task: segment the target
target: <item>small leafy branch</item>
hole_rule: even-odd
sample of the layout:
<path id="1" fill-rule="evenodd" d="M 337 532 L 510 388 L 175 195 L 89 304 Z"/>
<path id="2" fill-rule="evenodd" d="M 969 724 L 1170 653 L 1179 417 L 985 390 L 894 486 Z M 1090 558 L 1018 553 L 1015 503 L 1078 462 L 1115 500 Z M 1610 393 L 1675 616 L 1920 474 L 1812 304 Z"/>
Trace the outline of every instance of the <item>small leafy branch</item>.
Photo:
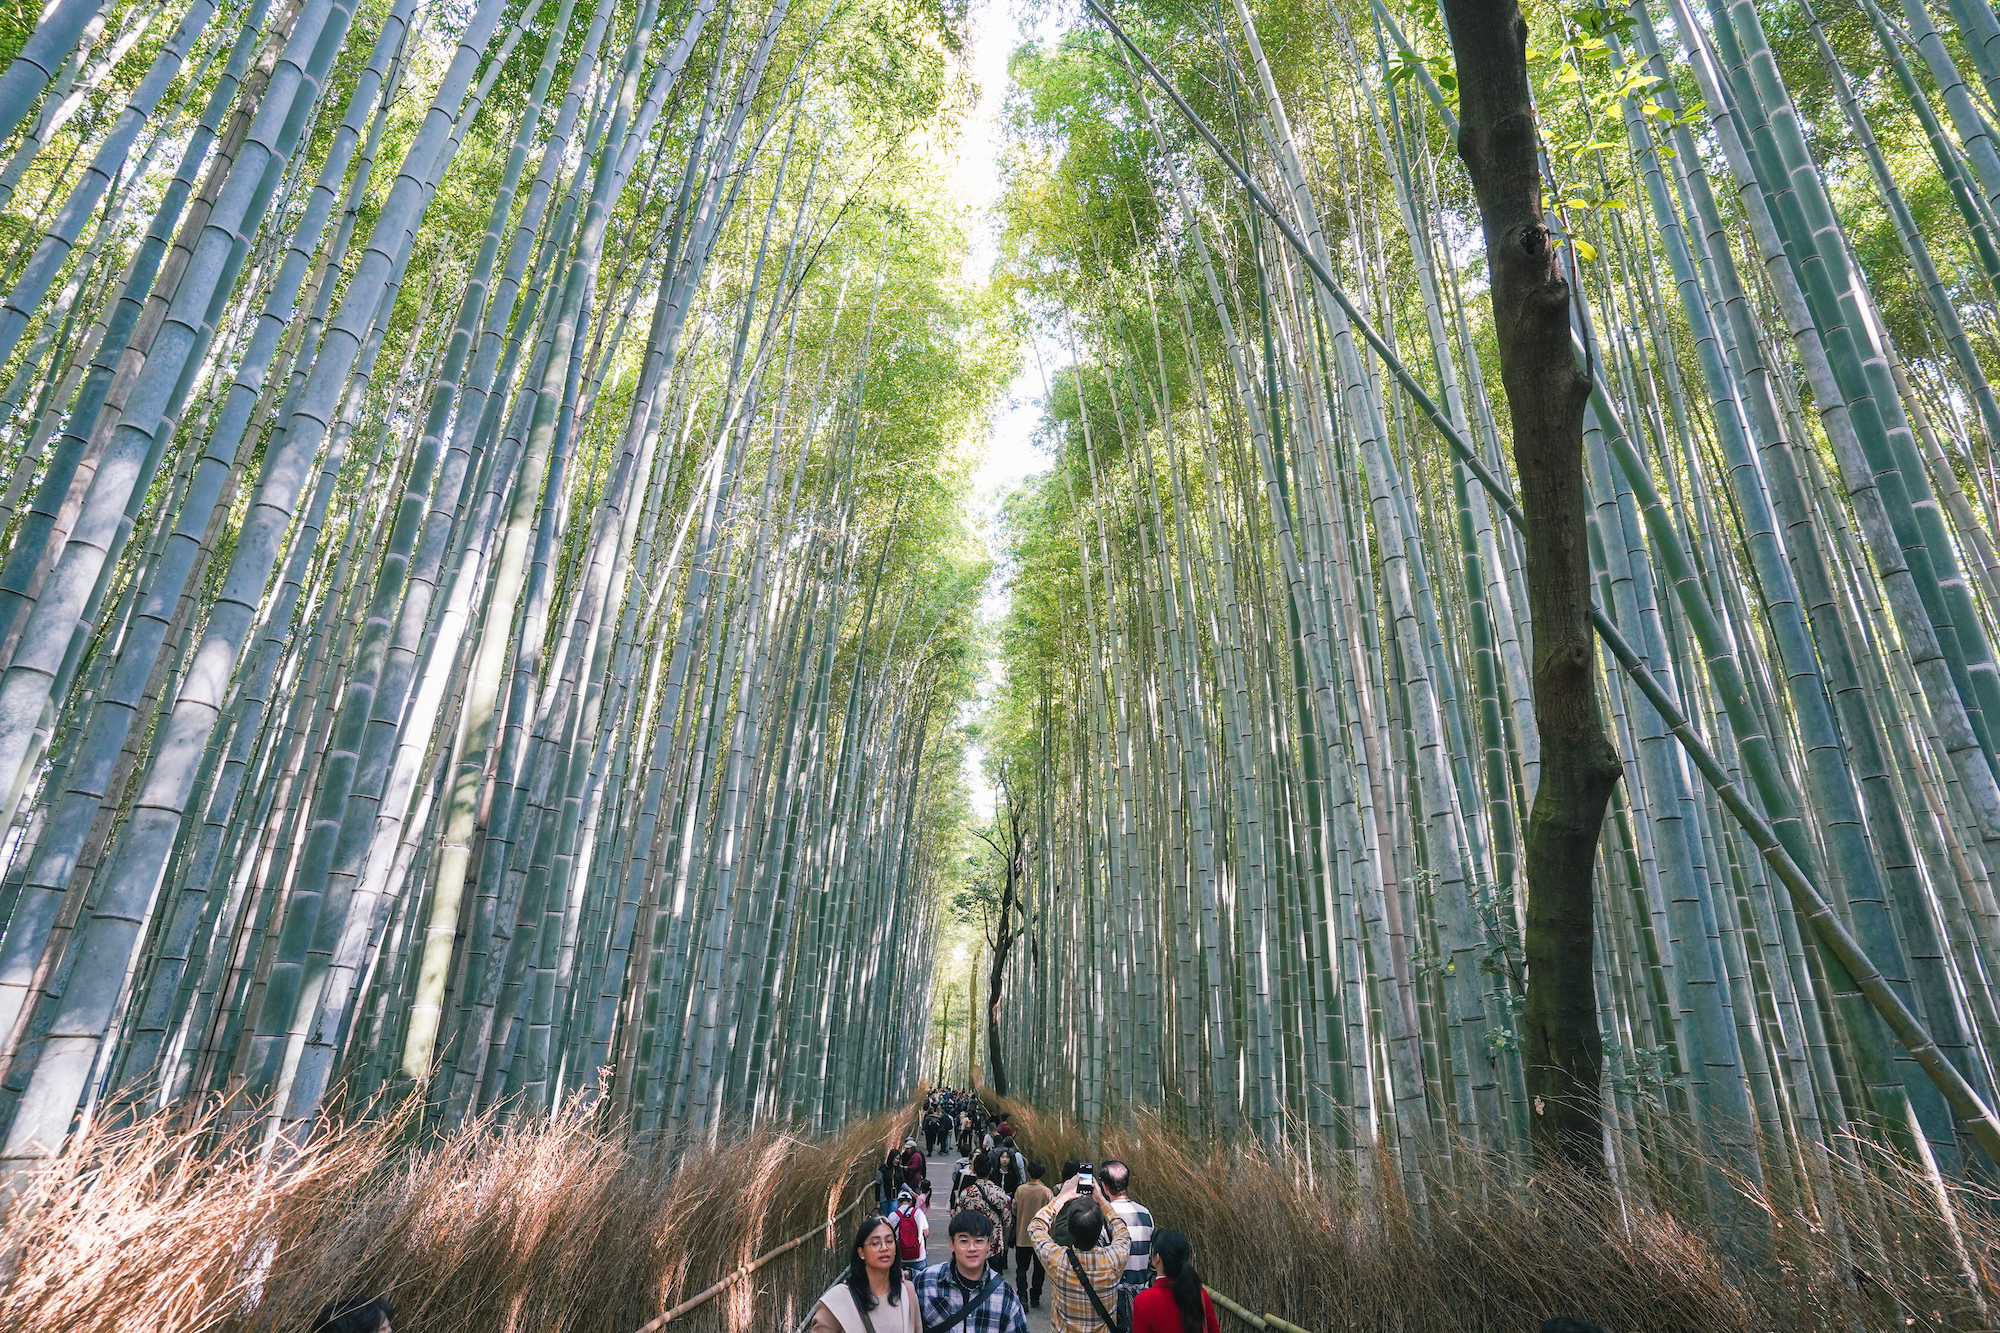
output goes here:
<path id="1" fill-rule="evenodd" d="M 1671 1048 L 1665 1045 L 1650 1047 L 1629 1047 L 1615 1039 L 1607 1039 L 1603 1045 L 1605 1082 L 1611 1089 L 1619 1091 L 1652 1110 L 1665 1110 L 1667 1089 L 1687 1087 L 1686 1075 L 1674 1073 Z"/>

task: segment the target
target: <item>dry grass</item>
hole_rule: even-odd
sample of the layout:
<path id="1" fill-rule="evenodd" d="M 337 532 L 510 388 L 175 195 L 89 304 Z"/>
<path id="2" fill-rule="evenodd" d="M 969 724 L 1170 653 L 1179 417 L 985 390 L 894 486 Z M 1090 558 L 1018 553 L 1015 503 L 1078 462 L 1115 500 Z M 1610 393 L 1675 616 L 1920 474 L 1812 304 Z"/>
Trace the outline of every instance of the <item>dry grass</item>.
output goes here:
<path id="1" fill-rule="evenodd" d="M 517 1128 L 476 1127 L 418 1149 L 401 1118 L 327 1127 L 279 1170 L 258 1168 L 253 1138 L 158 1122 L 93 1135 L 70 1151 L 0 1223 L 0 1252 L 9 1260 L 0 1294 L 0 1328 L 78 1331 L 215 1329 L 253 1333 L 304 1330 L 320 1303 L 345 1294 L 389 1293 L 397 1304 L 396 1327 L 426 1333 L 629 1333 L 671 1305 L 846 1208 L 909 1113 L 877 1117 L 826 1141 L 805 1141 L 771 1129 L 725 1137 L 719 1149 L 667 1156 L 642 1152 L 579 1112 Z M 670 1326 L 699 1333 L 797 1327 L 839 1262 L 856 1217 L 851 1215 Z"/>
<path id="2" fill-rule="evenodd" d="M 402 1119 L 328 1126 L 276 1171 L 257 1166 L 254 1138 L 156 1120 L 78 1143 L 0 1222 L 0 1329 L 294 1332 L 330 1297 L 389 1292 L 404 1333 L 626 1333 L 745 1262 L 813 1228 L 853 1199 L 911 1115 L 907 1109 L 816 1142 L 765 1129 L 673 1158 L 643 1151 L 577 1113 L 510 1130 L 480 1127 L 422 1146 Z M 1787 1219 L 1772 1249 L 1746 1258 L 1686 1196 L 1687 1173 L 1629 1182 L 1622 1196 L 1603 1182 L 1549 1174 L 1524 1182 L 1503 1163 L 1459 1155 L 1424 1166 L 1422 1210 L 1386 1161 L 1321 1153 L 1316 1172 L 1247 1143 L 1193 1145 L 1146 1116 L 1092 1144 L 1070 1122 L 1009 1103 L 1025 1149 L 1056 1167 L 1066 1157 L 1124 1157 L 1158 1223 L 1190 1234 L 1204 1278 L 1236 1300 L 1321 1333 L 1530 1333 L 1549 1314 L 1580 1314 L 1621 1333 L 1992 1328 L 1980 1308 L 2000 1309 L 1987 1263 L 2000 1249 L 2000 1201 L 1961 1188 L 1948 1205 L 1962 1242 L 1955 1250 L 1938 1195 L 1882 1154 L 1842 1185 L 1846 1248 L 1836 1232 Z M 848 1217 L 673 1325 L 675 1333 L 795 1330 L 838 1264 L 855 1219 Z"/>
<path id="3" fill-rule="evenodd" d="M 1048 1162 L 1052 1179 L 1064 1159 L 1123 1158 L 1156 1224 L 1189 1234 L 1204 1281 L 1250 1309 L 1275 1313 L 1308 1329 L 1408 1333 L 1532 1333 L 1546 1317 L 1565 1314 L 1594 1320 L 1619 1333 L 1760 1333 L 1765 1330 L 1991 1329 L 2000 1298 L 1989 1263 L 2000 1251 L 2000 1200 L 1968 1187 L 1954 1191 L 1950 1209 L 1976 1278 L 1958 1262 L 1936 1192 L 1884 1154 L 1870 1153 L 1867 1174 L 1843 1181 L 1841 1211 L 1848 1237 L 1788 1217 L 1764 1251 L 1719 1235 L 1713 1219 L 1678 1194 L 1687 1177 L 1628 1183 L 1623 1195 L 1604 1181 L 1547 1173 L 1525 1181 L 1505 1164 L 1466 1155 L 1425 1164 L 1422 1217 L 1390 1162 L 1328 1153 L 1310 1178 L 1295 1157 L 1276 1158 L 1250 1142 L 1194 1146 L 1146 1115 L 1090 1144 L 1073 1122 L 1008 1102 L 1023 1150 Z M 1225 1333 L 1246 1327 L 1223 1314 Z"/>

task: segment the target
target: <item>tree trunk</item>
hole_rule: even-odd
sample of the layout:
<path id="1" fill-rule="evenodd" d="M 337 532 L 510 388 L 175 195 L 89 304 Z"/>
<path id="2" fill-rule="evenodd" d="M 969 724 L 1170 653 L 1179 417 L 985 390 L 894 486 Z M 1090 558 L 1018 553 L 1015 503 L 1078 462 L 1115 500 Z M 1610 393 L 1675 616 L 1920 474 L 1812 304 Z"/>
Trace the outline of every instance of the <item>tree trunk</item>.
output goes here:
<path id="1" fill-rule="evenodd" d="M 989 983 L 989 996 L 987 1026 L 988 1056 L 994 1092 L 1000 1096 L 1009 1096 L 1009 1092 L 1002 1058 L 999 1022 L 1000 984 L 996 958 L 996 968 Z"/>
<path id="2" fill-rule="evenodd" d="M 1016 916 L 1026 920 L 1021 898 L 1025 874 L 1027 827 L 1023 811 L 1015 805 L 1011 789 L 1003 784 L 1001 794 L 1003 803 L 996 811 L 996 826 L 1005 818 L 1005 845 L 986 840 L 1003 861 L 1003 884 L 996 924 L 989 939 L 990 951 L 986 1005 L 987 1053 L 994 1092 L 1001 1096 L 1010 1095 L 1001 1052 L 1000 1012 L 1006 966 L 1025 925 L 1016 923 Z"/>
<path id="3" fill-rule="evenodd" d="M 1593 872 L 1599 829 L 1622 767 L 1599 724 L 1589 615 L 1591 591 L 1582 452 L 1583 411 L 1590 387 L 1572 352 L 1569 285 L 1544 217 L 1535 117 L 1526 65 L 1527 24 L 1514 0 L 1445 0 L 1460 83 L 1460 151 L 1475 189 L 1485 238 L 1499 352 L 1526 528 L 1526 576 L 1534 636 L 1533 687 L 1542 763 L 1525 839 L 1528 990 L 1520 1025 L 1536 1155 L 1596 1171 L 1602 1168 L 1599 1098 L 1601 1051 L 1593 975 Z"/>

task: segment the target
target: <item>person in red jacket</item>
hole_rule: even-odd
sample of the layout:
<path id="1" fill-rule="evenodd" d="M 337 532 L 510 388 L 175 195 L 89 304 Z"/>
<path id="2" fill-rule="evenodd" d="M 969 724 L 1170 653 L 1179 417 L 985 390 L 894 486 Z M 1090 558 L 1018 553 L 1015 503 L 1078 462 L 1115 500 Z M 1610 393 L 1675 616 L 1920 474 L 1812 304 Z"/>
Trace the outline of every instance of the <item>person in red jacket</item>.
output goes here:
<path id="1" fill-rule="evenodd" d="M 1191 1261 L 1191 1245 L 1185 1234 L 1169 1229 L 1155 1232 L 1152 1239 L 1152 1266 L 1156 1277 L 1151 1287 L 1139 1293 L 1132 1302 L 1132 1333 L 1220 1333 L 1216 1312 Z"/>

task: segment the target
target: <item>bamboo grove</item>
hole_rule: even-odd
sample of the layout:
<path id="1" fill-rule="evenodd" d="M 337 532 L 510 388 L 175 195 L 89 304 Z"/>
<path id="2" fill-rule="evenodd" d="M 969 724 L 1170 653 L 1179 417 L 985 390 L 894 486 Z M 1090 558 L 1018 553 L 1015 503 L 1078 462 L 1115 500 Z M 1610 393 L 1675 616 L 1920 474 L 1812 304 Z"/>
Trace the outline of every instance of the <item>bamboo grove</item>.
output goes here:
<path id="1" fill-rule="evenodd" d="M 1098 1126 L 1145 1106 L 1187 1131 L 1394 1152 L 1407 1171 L 1455 1153 L 1529 1155 L 1521 1050 L 1525 820 L 1538 779 L 1532 633 L 1478 218 L 1457 152 L 1452 49 L 1433 6 L 1094 3 L 1064 38 L 1016 57 L 1005 249 L 1016 300 L 1036 315 L 1054 467 L 1009 508 L 1013 599 L 994 729 L 1034 844 L 996 1032 L 1013 1093 Z M 1624 765 L 1597 855 L 1595 984 L 1602 1021 L 1605 1147 L 1614 1175 L 1684 1179 L 1726 1229 L 1753 1242 L 1773 1214 L 1839 1230 L 1836 1192 L 1874 1139 L 1947 1179 L 1992 1179 L 1996 1001 L 1996 619 L 2000 602 L 1996 293 L 2000 293 L 2000 25 L 1978 0 L 1638 0 L 1626 7 L 1586 0 L 1527 10 L 1547 194 L 1573 277 L 1576 355 L 1592 379 L 1584 442 L 1605 723 Z"/>
<path id="2" fill-rule="evenodd" d="M 919 1057 L 890 1034 L 925 1011 L 939 840 L 958 798 L 958 706 L 972 679 L 971 625 L 984 567 L 958 522 L 959 446 L 999 373 L 959 270 L 959 219 L 937 204 L 929 137 L 962 103 L 953 15 L 889 0 L 739 8 L 729 0 L 53 0 L 0 79 L 6 201 L 0 344 L 5 370 L 0 743 L 11 805 L 0 913 L 0 1119 L 10 1175 L 35 1171 L 80 1123 L 212 1105 L 279 1145 L 324 1111 L 422 1092 L 435 1124 L 538 1114 L 580 1096 L 650 1136 L 699 1136 L 755 1116 L 825 1126 L 902 1098 Z"/>

